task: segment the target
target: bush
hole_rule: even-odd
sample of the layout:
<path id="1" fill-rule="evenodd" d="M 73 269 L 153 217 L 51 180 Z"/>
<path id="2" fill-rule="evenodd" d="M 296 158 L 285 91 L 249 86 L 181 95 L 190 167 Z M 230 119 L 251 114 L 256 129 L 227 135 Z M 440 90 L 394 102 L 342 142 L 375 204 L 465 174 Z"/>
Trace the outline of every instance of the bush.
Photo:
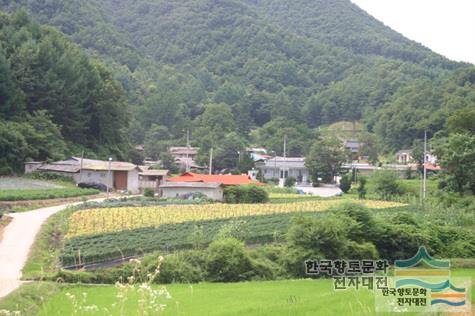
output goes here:
<path id="1" fill-rule="evenodd" d="M 357 186 L 358 198 L 361 199 L 365 199 L 366 193 L 366 184 L 367 180 L 365 177 L 361 176 L 358 180 L 358 188 Z"/>
<path id="2" fill-rule="evenodd" d="M 255 185 L 241 185 L 239 186 L 229 186 L 225 188 L 224 193 L 224 198 L 226 203 L 264 203 L 268 201 L 268 194 L 266 190 Z"/>
<path id="3" fill-rule="evenodd" d="M 349 241 L 347 246 L 346 253 L 346 257 L 349 259 L 355 259 L 359 260 L 370 259 L 378 259 L 379 257 L 378 252 L 374 244 L 370 242 L 361 243 L 353 241 Z"/>
<path id="4" fill-rule="evenodd" d="M 245 280 L 249 278 L 246 274 L 250 273 L 251 267 L 251 261 L 249 257 L 244 244 L 236 239 L 232 238 L 220 240 L 212 242 L 207 250 L 206 265 L 206 271 L 208 276 L 212 281 L 225 282 L 229 282 Z"/>
<path id="5" fill-rule="evenodd" d="M 285 179 L 284 186 L 289 188 L 294 187 L 295 183 L 296 183 L 296 179 L 293 177 L 288 177 Z"/>
<path id="6" fill-rule="evenodd" d="M 370 210 L 365 206 L 359 204 L 351 203 L 343 203 L 345 204 L 338 205 L 330 209 L 335 212 L 340 219 L 344 220 L 345 218 L 349 218 L 354 221 L 352 228 L 348 233 L 349 239 L 360 242 L 368 241 L 368 237 L 371 236 L 379 235 L 378 226 L 374 219 Z"/>
<path id="7" fill-rule="evenodd" d="M 380 170 L 375 172 L 371 178 L 372 182 L 374 186 L 374 190 L 382 199 L 387 200 L 393 197 L 398 196 L 403 194 L 403 190 L 401 184 L 397 175 L 395 172 L 387 170 Z"/>
<path id="8" fill-rule="evenodd" d="M 352 181 L 351 176 L 350 174 L 346 174 L 342 176 L 340 180 L 340 184 L 339 186 L 341 190 L 345 193 L 349 193 L 348 192 L 351 188 Z"/>
<path id="9" fill-rule="evenodd" d="M 150 188 L 145 188 L 143 194 L 146 197 L 154 197 L 155 193 L 154 189 Z"/>
<path id="10" fill-rule="evenodd" d="M 344 221 L 333 215 L 326 216 L 328 217 L 316 218 L 298 217 L 294 218 L 291 226 L 287 234 L 288 248 L 295 249 L 310 250 L 316 256 L 321 256 L 327 259 L 337 259 L 343 257 L 348 239 L 348 234 L 354 225 L 350 218 Z"/>
<path id="11" fill-rule="evenodd" d="M 192 265 L 187 259 L 186 255 L 183 253 L 177 253 L 166 256 L 164 261 L 161 263 L 159 276 L 157 280 L 158 284 L 169 283 L 196 283 L 204 280 L 204 273 L 199 265 Z"/>

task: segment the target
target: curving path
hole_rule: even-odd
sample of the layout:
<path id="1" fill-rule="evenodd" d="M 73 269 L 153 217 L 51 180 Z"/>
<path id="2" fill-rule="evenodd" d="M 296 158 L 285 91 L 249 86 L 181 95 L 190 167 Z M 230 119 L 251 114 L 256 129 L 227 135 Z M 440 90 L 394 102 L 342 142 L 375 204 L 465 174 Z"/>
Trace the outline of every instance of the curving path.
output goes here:
<path id="1" fill-rule="evenodd" d="M 9 214 L 13 219 L 6 227 L 3 234 L 3 238 L 0 242 L 0 298 L 4 297 L 19 287 L 22 283 L 21 279 L 23 267 L 28 257 L 30 250 L 41 227 L 48 217 L 64 209 L 69 206 L 83 203 L 81 202 L 75 202 L 62 205 L 42 208 L 26 212 Z M 89 201 L 101 201 L 105 199 L 95 199 Z"/>

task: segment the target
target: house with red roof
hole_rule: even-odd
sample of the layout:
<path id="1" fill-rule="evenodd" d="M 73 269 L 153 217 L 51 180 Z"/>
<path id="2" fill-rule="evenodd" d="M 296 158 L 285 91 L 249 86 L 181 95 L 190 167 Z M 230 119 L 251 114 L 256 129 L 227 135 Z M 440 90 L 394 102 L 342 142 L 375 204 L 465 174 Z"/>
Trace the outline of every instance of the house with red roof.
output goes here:
<path id="1" fill-rule="evenodd" d="M 191 182 L 214 183 L 220 183 L 224 186 L 234 185 L 238 185 L 255 184 L 260 185 L 260 183 L 251 179 L 251 177 L 247 175 L 215 175 L 201 174 L 189 172 L 182 173 L 182 175 L 168 179 L 169 182 Z"/>
<path id="2" fill-rule="evenodd" d="M 189 172 L 186 172 L 179 176 L 167 179 L 167 182 L 160 187 L 163 197 L 171 197 L 182 198 L 199 193 L 204 195 L 211 199 L 221 201 L 223 200 L 223 192 L 224 187 L 229 186 L 254 184 L 261 185 L 261 183 L 253 180 L 247 175 L 215 175 L 201 174 Z"/>

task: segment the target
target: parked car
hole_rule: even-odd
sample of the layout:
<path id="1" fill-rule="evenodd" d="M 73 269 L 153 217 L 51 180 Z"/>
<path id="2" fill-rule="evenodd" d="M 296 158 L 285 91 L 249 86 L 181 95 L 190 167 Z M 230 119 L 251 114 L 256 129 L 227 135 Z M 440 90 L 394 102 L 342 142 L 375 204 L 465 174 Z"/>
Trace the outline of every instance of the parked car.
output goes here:
<path id="1" fill-rule="evenodd" d="M 107 186 L 103 184 L 99 183 L 87 182 L 83 182 L 78 184 L 78 187 L 83 188 L 91 188 L 96 189 L 102 191 L 107 191 Z"/>

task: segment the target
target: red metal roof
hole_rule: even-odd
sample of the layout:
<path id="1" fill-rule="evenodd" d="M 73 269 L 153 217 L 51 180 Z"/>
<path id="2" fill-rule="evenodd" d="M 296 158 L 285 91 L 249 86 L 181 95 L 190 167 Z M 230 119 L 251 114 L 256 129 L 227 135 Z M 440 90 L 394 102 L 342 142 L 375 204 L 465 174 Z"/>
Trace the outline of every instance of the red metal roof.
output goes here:
<path id="1" fill-rule="evenodd" d="M 248 175 L 212 175 L 200 174 L 189 172 L 187 172 L 179 176 L 172 178 L 170 178 L 166 181 L 175 182 L 193 182 L 216 183 L 221 183 L 224 185 L 236 185 L 255 184 L 260 185 L 260 183 L 252 180 Z"/>
<path id="2" fill-rule="evenodd" d="M 442 170 L 442 169 L 439 165 L 433 164 L 429 162 L 425 163 L 425 166 L 427 170 L 436 171 Z"/>

